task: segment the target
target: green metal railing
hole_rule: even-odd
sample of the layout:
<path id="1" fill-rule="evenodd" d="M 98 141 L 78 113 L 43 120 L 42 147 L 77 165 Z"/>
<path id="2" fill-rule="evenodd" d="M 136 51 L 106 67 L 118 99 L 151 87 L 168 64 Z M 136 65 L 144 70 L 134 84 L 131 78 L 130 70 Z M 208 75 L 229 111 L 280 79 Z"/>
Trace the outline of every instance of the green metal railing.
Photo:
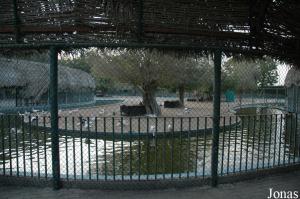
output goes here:
<path id="1" fill-rule="evenodd" d="M 211 119 L 206 117 L 202 118 L 146 118 L 142 117 L 138 118 L 90 118 L 60 117 L 59 122 L 59 132 L 53 140 L 53 133 L 46 127 L 49 118 L 45 116 L 36 117 L 35 115 L 24 116 L 14 115 L 1 115 L 1 156 L 0 171 L 1 175 L 36 178 L 41 179 L 58 178 L 58 182 L 62 180 L 73 181 L 129 181 L 152 180 L 202 179 L 212 177 L 213 135 L 209 128 L 211 124 Z M 217 176 L 224 176 L 232 174 L 291 165 L 300 164 L 300 137 L 298 127 L 299 120 L 297 114 L 273 114 L 269 115 L 253 115 L 220 117 L 221 126 L 227 124 L 230 128 L 221 128 L 218 140 L 218 149 Z M 168 123 L 176 130 L 176 125 L 182 130 L 176 136 L 173 129 L 168 128 Z M 157 130 L 162 123 L 164 131 L 159 136 Z M 71 133 L 76 130 L 76 125 L 80 130 L 80 135 Z M 131 131 L 126 132 L 122 129 L 127 124 Z M 59 149 L 59 156 L 54 158 L 53 154 Z M 148 126 L 147 131 L 141 131 L 143 125 Z M 52 143 L 58 138 L 57 149 Z M 190 134 L 191 130 L 199 130 L 198 133 Z M 137 132 L 139 136 L 133 136 L 132 132 Z M 56 172 L 55 168 L 59 168 L 59 176 Z M 199 129 L 203 124 L 204 132 Z M 122 131 L 117 131 L 118 127 Z M 111 133 L 108 129 L 112 129 Z"/>

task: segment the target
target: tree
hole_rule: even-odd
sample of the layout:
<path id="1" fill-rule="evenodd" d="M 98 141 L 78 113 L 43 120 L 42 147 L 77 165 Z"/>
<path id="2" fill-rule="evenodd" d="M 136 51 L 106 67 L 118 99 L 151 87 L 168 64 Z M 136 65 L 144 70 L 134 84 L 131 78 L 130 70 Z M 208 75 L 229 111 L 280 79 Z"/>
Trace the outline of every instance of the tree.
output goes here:
<path id="1" fill-rule="evenodd" d="M 277 64 L 274 60 L 269 57 L 264 57 L 263 59 L 257 60 L 257 64 L 259 67 L 259 71 L 260 75 L 258 81 L 258 86 L 261 87 L 271 86 L 275 85 L 278 81 L 278 77 L 279 77 L 277 70 Z"/>
<path id="2" fill-rule="evenodd" d="M 259 87 L 268 86 L 274 85 L 278 80 L 277 66 L 275 62 L 270 58 L 265 57 L 261 59 L 249 60 L 244 59 L 230 58 L 224 65 L 224 75 L 223 88 L 224 90 L 231 89 L 235 90 L 239 94 L 240 98 L 242 93 L 246 91 L 251 91 L 255 90 Z"/>
<path id="3" fill-rule="evenodd" d="M 160 108 L 156 102 L 155 93 L 158 88 L 162 83 L 164 78 L 163 75 L 164 66 L 170 61 L 169 57 L 160 53 L 156 51 L 144 50 L 135 51 L 131 50 L 124 50 L 122 51 L 103 51 L 103 53 L 89 57 L 89 63 L 91 64 L 93 73 L 97 76 L 102 78 L 106 77 L 121 83 L 128 83 L 138 88 L 142 92 L 143 104 L 146 108 L 147 114 L 151 114 L 160 115 L 161 113 Z"/>
<path id="4" fill-rule="evenodd" d="M 174 57 L 169 60 L 169 64 L 165 65 L 164 76 L 164 83 L 163 81 L 164 86 L 171 89 L 172 90 L 178 90 L 180 102 L 182 107 L 184 107 L 184 101 L 185 91 L 188 90 L 192 90 L 198 87 L 201 74 L 201 68 L 198 61 L 196 59 L 192 58 L 174 58 Z"/>

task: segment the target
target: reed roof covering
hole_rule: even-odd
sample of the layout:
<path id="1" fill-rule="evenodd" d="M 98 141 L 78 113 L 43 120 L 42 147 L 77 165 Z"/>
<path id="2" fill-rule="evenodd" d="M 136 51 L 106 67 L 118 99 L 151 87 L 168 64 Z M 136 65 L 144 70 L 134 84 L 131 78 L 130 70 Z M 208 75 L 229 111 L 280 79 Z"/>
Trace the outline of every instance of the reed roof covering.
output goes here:
<path id="1" fill-rule="evenodd" d="M 117 46 L 127 44 L 141 44 L 145 46 L 171 45 L 185 46 L 189 47 L 194 46 L 209 49 L 222 48 L 224 51 L 259 55 L 266 54 L 295 64 L 300 65 L 299 53 L 300 49 L 300 2 L 296 0 L 171 0 L 165 1 L 155 0 L 25 0 L 0 1 L 0 45 L 8 46 L 17 42 L 26 45 L 56 44 L 92 46 L 101 43 L 108 46 L 112 45 Z"/>
<path id="2" fill-rule="evenodd" d="M 48 63 L 35 62 L 31 61 L 22 60 L 14 59 L 0 58 L 0 69 L 1 73 L 0 78 L 0 88 L 11 88 L 22 87 L 20 95 L 24 98 L 33 98 L 38 99 L 49 90 L 50 74 L 50 67 Z M 91 90 L 95 89 L 95 82 L 91 75 L 81 70 L 59 65 L 58 68 L 58 88 L 59 92 L 69 91 L 70 92 L 76 92 L 89 89 Z"/>
<path id="3" fill-rule="evenodd" d="M 294 67 L 292 68 L 288 71 L 288 72 L 286 76 L 285 82 L 285 86 L 288 87 L 292 87 L 293 85 L 299 87 L 300 87 L 300 69 Z"/>

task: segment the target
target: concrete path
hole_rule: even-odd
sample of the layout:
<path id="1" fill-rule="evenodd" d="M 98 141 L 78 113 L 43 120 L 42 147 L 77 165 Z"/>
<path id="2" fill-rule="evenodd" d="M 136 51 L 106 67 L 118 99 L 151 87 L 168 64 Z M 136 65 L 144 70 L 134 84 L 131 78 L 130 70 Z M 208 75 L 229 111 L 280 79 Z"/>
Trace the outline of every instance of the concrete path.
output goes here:
<path id="1" fill-rule="evenodd" d="M 58 191 L 54 191 L 50 188 L 17 187 L 0 187 L 0 198 L 3 199 L 30 199 L 28 198 L 37 199 L 43 198 L 52 199 L 65 199 L 63 198 L 74 199 L 80 198 L 87 199 L 99 199 L 120 199 L 118 198 L 127 199 L 177 199 L 181 198 L 188 199 L 192 198 L 199 199 L 204 199 L 208 198 L 215 199 L 263 199 L 269 197 L 269 188 L 273 188 L 273 190 L 282 191 L 297 191 L 300 199 L 300 171 L 290 172 L 290 173 L 274 175 L 269 177 L 230 184 L 221 185 L 217 188 L 212 188 L 207 186 L 203 187 L 197 187 L 186 189 L 173 189 L 149 191 L 111 191 L 91 190 L 69 189 L 63 189 Z"/>

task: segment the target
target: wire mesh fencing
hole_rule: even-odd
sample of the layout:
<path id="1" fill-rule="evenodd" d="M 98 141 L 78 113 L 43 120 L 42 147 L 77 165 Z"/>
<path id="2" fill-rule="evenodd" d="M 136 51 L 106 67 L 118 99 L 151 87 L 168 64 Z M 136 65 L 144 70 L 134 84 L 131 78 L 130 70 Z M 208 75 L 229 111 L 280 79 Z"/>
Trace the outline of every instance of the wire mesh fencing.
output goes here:
<path id="1" fill-rule="evenodd" d="M 204 179 L 211 176 L 212 155 L 213 101 L 213 64 L 210 56 L 195 56 L 185 57 L 172 53 L 162 53 L 158 51 L 120 49 L 116 50 L 102 49 L 84 49 L 80 51 L 60 52 L 58 71 L 58 117 L 60 174 L 61 179 L 73 181 L 89 180 L 102 181 L 120 181 L 196 179 Z M 298 114 L 296 109 L 291 113 L 291 107 L 297 107 L 299 93 L 296 89 L 285 86 L 284 81 L 288 68 L 267 57 L 257 60 L 242 60 L 225 56 L 222 65 L 222 89 L 219 143 L 218 175 L 223 176 L 232 174 L 291 165 L 299 164 L 300 141 Z M 50 73 L 48 55 L 43 53 L 29 55 L 4 57 L 0 58 L 1 77 L 0 84 L 0 120 L 1 135 L 0 154 L 0 174 L 4 176 L 19 176 L 52 179 L 52 155 L 50 101 L 51 97 L 49 93 Z"/>

